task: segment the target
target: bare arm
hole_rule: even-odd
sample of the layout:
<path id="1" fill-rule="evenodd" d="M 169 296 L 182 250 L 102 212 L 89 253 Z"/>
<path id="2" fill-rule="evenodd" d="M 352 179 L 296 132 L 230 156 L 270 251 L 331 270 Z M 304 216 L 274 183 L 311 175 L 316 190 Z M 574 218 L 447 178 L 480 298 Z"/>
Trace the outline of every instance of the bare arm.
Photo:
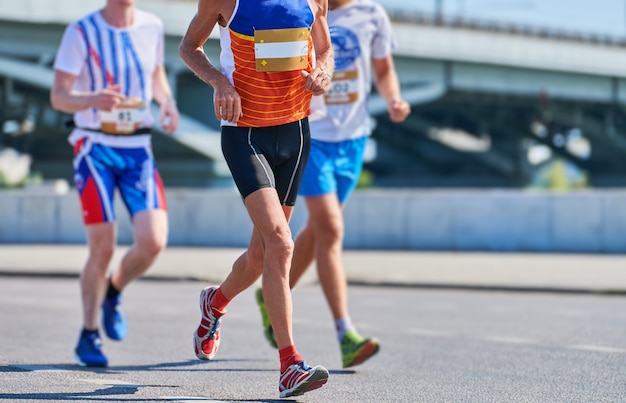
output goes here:
<path id="1" fill-rule="evenodd" d="M 203 46 L 218 22 L 227 20 L 234 8 L 234 0 L 199 0 L 197 12 L 190 23 L 179 47 L 179 54 L 181 58 L 194 73 L 203 81 L 212 87 L 214 91 L 214 103 L 216 118 L 236 123 L 242 115 L 241 102 L 239 95 L 223 73 L 211 63 L 204 51 Z"/>
<path id="2" fill-rule="evenodd" d="M 375 84 L 378 91 L 385 100 L 388 106 L 389 115 L 391 120 L 396 123 L 404 121 L 410 113 L 411 109 L 409 104 L 401 98 L 401 94 L 400 87 L 392 56 L 390 55 L 384 58 L 372 60 L 372 64 Z"/>
<path id="3" fill-rule="evenodd" d="M 59 70 L 55 70 L 54 78 L 52 88 L 50 94 L 50 102 L 54 109 L 67 113 L 73 113 L 90 108 L 94 108 L 98 110 L 110 111 L 116 107 L 125 97 L 120 92 L 120 86 L 110 86 L 98 92 L 79 92 L 72 89 L 77 76 Z"/>
<path id="4" fill-rule="evenodd" d="M 306 82 L 306 89 L 313 92 L 314 95 L 320 95 L 329 91 L 331 87 L 331 79 L 334 69 L 334 56 L 327 20 L 328 5 L 327 0 L 315 0 L 314 2 L 316 9 L 314 11 L 316 15 L 314 23 L 312 27 L 312 37 L 314 49 L 316 53 L 316 66 L 310 73 L 302 72 L 302 75 Z"/>
<path id="5" fill-rule="evenodd" d="M 163 65 L 158 65 L 153 74 L 153 94 L 156 101 L 160 106 L 160 115 L 159 119 L 162 127 L 166 133 L 171 134 L 177 129 L 180 117 L 175 101 L 172 95 L 171 89 Z"/>

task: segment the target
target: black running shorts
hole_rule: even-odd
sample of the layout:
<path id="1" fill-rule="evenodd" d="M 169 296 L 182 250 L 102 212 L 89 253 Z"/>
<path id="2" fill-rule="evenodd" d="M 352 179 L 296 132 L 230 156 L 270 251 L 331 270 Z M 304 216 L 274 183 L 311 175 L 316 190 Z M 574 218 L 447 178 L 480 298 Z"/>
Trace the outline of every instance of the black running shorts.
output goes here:
<path id="1" fill-rule="evenodd" d="M 291 206 L 295 205 L 299 187 L 310 149 L 310 135 L 308 117 L 298 121 L 278 126 L 262 127 L 243 127 L 223 126 L 221 133 L 221 143 L 223 153 L 237 187 L 244 201 L 246 197 L 257 190 L 270 187 L 276 189 L 281 205 Z"/>

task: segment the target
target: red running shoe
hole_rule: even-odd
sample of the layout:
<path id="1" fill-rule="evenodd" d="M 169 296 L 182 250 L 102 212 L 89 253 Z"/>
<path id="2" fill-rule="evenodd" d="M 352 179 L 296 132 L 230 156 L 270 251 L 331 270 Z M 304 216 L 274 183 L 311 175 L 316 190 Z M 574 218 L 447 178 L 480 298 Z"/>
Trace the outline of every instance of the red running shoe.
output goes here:
<path id="1" fill-rule="evenodd" d="M 205 360 L 212 360 L 215 356 L 218 350 L 220 342 L 220 319 L 215 317 L 209 305 L 212 298 L 219 287 L 211 286 L 201 290 L 199 301 L 202 318 L 200 324 L 194 334 L 194 348 L 196 356 L 200 359 Z"/>
<path id="2" fill-rule="evenodd" d="M 322 366 L 317 366 L 313 368 L 307 365 L 305 360 L 303 360 L 288 367 L 286 371 L 281 373 L 279 386 L 280 398 L 303 395 L 305 393 L 321 387 L 327 382 L 329 375 L 328 370 Z"/>

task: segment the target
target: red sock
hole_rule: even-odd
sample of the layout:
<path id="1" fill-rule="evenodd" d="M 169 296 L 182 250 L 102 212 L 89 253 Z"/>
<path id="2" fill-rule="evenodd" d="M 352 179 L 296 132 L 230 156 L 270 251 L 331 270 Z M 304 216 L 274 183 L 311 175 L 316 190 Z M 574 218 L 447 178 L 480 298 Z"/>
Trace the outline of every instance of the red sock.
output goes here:
<path id="1" fill-rule="evenodd" d="M 217 319 L 220 317 L 226 312 L 226 306 L 231 302 L 224 295 L 220 286 L 217 290 L 211 299 L 209 305 Z"/>
<path id="2" fill-rule="evenodd" d="M 297 353 L 296 346 L 292 345 L 279 350 L 279 354 L 281 365 L 281 373 L 286 371 L 288 367 L 303 360 L 302 356 Z"/>

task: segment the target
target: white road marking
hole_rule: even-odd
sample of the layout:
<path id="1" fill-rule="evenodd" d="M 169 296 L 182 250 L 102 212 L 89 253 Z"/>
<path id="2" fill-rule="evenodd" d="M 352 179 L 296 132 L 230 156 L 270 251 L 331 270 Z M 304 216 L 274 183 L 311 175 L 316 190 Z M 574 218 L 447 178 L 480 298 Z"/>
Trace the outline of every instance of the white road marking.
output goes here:
<path id="1" fill-rule="evenodd" d="M 69 372 L 68 370 L 45 365 L 10 365 L 13 367 L 29 371 L 46 372 Z"/>
<path id="2" fill-rule="evenodd" d="M 194 402 L 198 401 L 211 402 L 226 402 L 224 401 L 218 400 L 214 400 L 204 397 L 181 396 L 180 396 L 163 396 L 158 399 L 163 400 L 179 402 L 185 403 L 183 402 Z"/>
<path id="3" fill-rule="evenodd" d="M 488 336 L 478 337 L 479 340 L 504 344 L 519 345 L 538 346 L 547 345 L 540 341 L 526 338 L 505 336 L 492 335 Z M 601 353 L 626 354 L 626 348 L 622 348 L 607 346 L 588 344 L 590 345 L 582 345 L 560 346 L 566 349 Z M 407 329 L 406 333 L 419 336 L 428 337 L 439 337 L 443 338 L 452 337 L 464 337 L 460 334 L 456 334 L 432 329 Z"/>
<path id="4" fill-rule="evenodd" d="M 626 349 L 607 346 L 593 345 L 574 345 L 569 347 L 570 349 L 586 351 L 594 352 L 615 353 L 626 354 Z"/>
<path id="5" fill-rule="evenodd" d="M 539 344 L 535 340 L 528 339 L 516 337 L 502 336 L 488 336 L 483 338 L 484 340 L 507 344 L 524 345 L 534 345 Z"/>
<path id="6" fill-rule="evenodd" d="M 140 384 L 131 383 L 117 380 L 105 379 L 79 379 L 79 381 L 105 386 L 120 387 L 144 387 L 144 385 Z"/>

